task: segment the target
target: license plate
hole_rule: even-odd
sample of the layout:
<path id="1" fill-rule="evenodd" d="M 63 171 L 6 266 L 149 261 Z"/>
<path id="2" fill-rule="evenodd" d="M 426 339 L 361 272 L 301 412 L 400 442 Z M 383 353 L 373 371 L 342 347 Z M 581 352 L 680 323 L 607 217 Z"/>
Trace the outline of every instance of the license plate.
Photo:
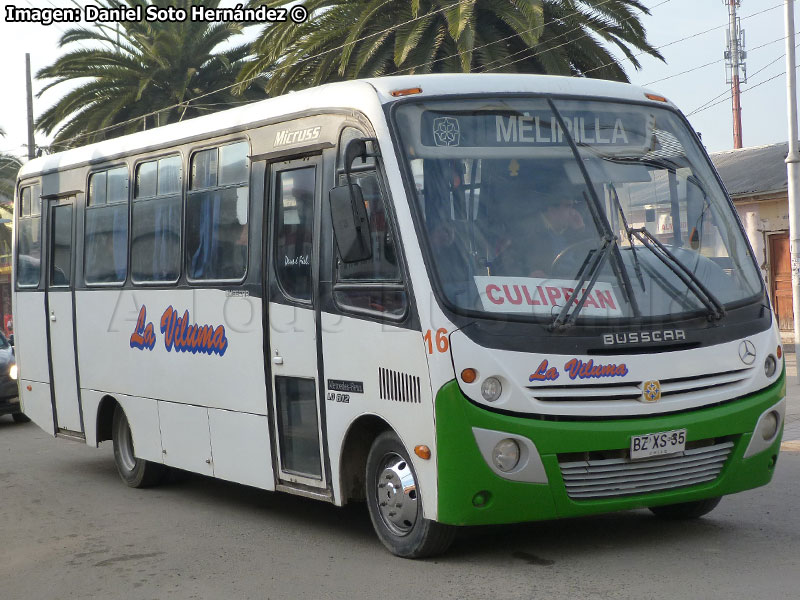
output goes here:
<path id="1" fill-rule="evenodd" d="M 635 460 L 664 455 L 674 454 L 685 450 L 686 436 L 686 429 L 678 429 L 669 431 L 632 436 L 630 448 L 630 456 L 631 460 Z"/>

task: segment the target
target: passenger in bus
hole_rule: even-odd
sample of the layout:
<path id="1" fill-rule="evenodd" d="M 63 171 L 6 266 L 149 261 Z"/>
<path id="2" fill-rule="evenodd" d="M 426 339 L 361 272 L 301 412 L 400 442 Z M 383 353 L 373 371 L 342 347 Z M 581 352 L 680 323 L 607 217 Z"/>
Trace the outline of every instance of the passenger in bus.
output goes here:
<path id="1" fill-rule="evenodd" d="M 572 277 L 577 274 L 584 257 L 570 251 L 571 247 L 585 240 L 587 233 L 585 222 L 574 193 L 566 193 L 562 192 L 540 196 L 538 203 L 525 207 L 517 219 L 510 222 L 507 232 L 496 244 L 496 255 L 492 263 L 491 274 L 524 277 Z"/>

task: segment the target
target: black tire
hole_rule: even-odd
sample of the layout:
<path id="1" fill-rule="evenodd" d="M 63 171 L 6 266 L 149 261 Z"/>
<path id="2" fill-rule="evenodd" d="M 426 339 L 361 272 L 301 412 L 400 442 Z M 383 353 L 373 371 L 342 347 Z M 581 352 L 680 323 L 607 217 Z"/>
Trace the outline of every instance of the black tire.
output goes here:
<path id="1" fill-rule="evenodd" d="M 149 487 L 157 484 L 161 481 L 164 471 L 164 465 L 136 458 L 129 425 L 127 418 L 122 408 L 118 405 L 115 409 L 112 421 L 112 436 L 115 464 L 121 479 L 129 486 L 135 488 Z"/>
<path id="2" fill-rule="evenodd" d="M 401 441 L 393 431 L 387 431 L 380 434 L 373 443 L 367 458 L 366 473 L 366 499 L 371 521 L 378 537 L 390 552 L 403 558 L 422 558 L 437 555 L 446 551 L 455 537 L 455 527 L 445 525 L 424 518 L 422 508 L 423 497 L 418 485 L 413 465 Z"/>
<path id="3" fill-rule="evenodd" d="M 717 497 L 696 501 L 669 505 L 649 507 L 649 510 L 659 518 L 673 520 L 686 520 L 699 518 L 711 512 L 721 502 L 721 497 Z"/>
<path id="4" fill-rule="evenodd" d="M 26 423 L 30 422 L 30 418 L 25 415 L 26 414 L 20 413 L 14 413 L 13 412 L 12 417 L 15 423 L 20 423 L 18 424 Z"/>

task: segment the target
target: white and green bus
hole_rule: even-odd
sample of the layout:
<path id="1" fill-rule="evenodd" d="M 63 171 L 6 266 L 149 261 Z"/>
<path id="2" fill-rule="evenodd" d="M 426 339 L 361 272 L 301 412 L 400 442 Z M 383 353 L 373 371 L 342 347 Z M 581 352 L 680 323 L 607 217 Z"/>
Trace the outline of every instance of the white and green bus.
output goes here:
<path id="1" fill-rule="evenodd" d="M 785 383 L 780 338 L 763 280 L 730 200 L 688 121 L 668 100 L 635 86 L 587 79 L 512 75 L 434 75 L 385 78 L 332 84 L 32 160 L 20 172 L 16 195 L 14 314 L 21 400 L 25 413 L 48 433 L 94 446 L 111 439 L 121 479 L 133 487 L 154 485 L 168 467 L 341 505 L 364 499 L 379 539 L 397 556 L 422 557 L 445 551 L 458 526 L 522 522 L 645 507 L 662 516 L 695 518 L 713 509 L 722 496 L 767 484 L 774 473 L 783 428 Z"/>

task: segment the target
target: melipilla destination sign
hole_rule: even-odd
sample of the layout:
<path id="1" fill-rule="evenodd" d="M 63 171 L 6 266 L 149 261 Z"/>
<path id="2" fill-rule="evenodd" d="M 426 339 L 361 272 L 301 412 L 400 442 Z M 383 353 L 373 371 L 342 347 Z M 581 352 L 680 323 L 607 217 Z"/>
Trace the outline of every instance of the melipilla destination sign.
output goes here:
<path id="1" fill-rule="evenodd" d="M 429 111 L 423 111 L 421 122 L 421 138 L 423 146 L 446 147 L 528 147 L 534 146 L 549 147 L 568 145 L 568 138 L 554 113 L 550 111 L 498 112 L 475 111 L 465 112 Z M 645 146 L 647 138 L 647 124 L 644 116 L 641 112 L 607 111 L 565 111 L 561 115 L 567 131 L 576 144 L 621 148 L 625 147 L 638 148 Z"/>

